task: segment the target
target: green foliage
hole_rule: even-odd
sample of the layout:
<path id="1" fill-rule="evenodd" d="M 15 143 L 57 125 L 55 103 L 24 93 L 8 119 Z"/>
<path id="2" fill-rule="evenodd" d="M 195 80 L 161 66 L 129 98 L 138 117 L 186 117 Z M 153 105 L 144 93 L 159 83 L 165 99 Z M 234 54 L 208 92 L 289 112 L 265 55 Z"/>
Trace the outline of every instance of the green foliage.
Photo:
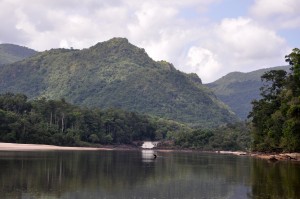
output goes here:
<path id="1" fill-rule="evenodd" d="M 194 74 L 185 74 L 177 70 L 169 63 L 164 61 L 156 62 L 149 57 L 144 50 L 136 47 L 129 43 L 127 39 L 119 38 L 113 38 L 111 40 L 97 44 L 89 49 L 79 50 L 55 49 L 43 52 L 23 61 L 0 67 L 0 93 L 10 92 L 19 93 L 24 93 L 31 99 L 35 99 L 39 97 L 55 100 L 63 98 L 74 104 L 94 108 L 94 107 L 103 109 L 116 108 L 134 112 L 156 116 L 189 124 L 192 126 L 209 127 L 216 127 L 227 123 L 236 121 L 237 118 L 229 111 L 223 103 L 219 101 L 211 91 L 202 85 L 200 78 Z"/>
<path id="2" fill-rule="evenodd" d="M 251 141 L 250 132 L 248 126 L 244 123 L 238 123 L 234 124 L 230 124 L 213 130 L 204 130 L 200 129 L 189 132 L 181 133 L 176 136 L 174 142 L 176 146 L 184 148 L 188 148 L 204 150 L 249 150 Z"/>
<path id="3" fill-rule="evenodd" d="M 7 111 L 9 111 L 20 114 L 31 110 L 31 104 L 27 102 L 27 96 L 22 94 L 16 94 L 16 95 L 12 93 L 6 93 L 0 96 L 0 109 Z"/>
<path id="4" fill-rule="evenodd" d="M 104 111 L 97 109 L 92 109 L 82 108 L 68 103 L 63 99 L 58 101 L 54 100 L 47 100 L 43 98 L 32 101 L 27 101 L 27 97 L 22 94 L 17 94 L 8 93 L 0 95 L 0 141 L 8 142 L 31 143 L 36 143 L 60 145 L 75 146 L 84 146 L 88 143 L 95 144 L 132 144 L 132 141 L 164 139 L 167 133 L 173 134 L 184 131 L 188 131 L 191 129 L 182 124 L 176 122 L 148 116 L 132 112 L 128 112 L 117 109 L 109 109 Z"/>
<path id="5" fill-rule="evenodd" d="M 22 60 L 22 59 L 35 55 L 37 52 L 31 49 L 24 47 L 16 45 L 10 44 L 0 44 L 0 65 L 7 64 Z"/>
<path id="6" fill-rule="evenodd" d="M 261 94 L 264 99 L 264 100 L 269 101 L 276 100 L 277 97 L 284 87 L 284 86 L 286 83 L 286 78 L 287 72 L 282 70 L 272 70 L 265 73 L 261 76 L 262 80 L 266 81 L 268 83 L 268 82 L 272 82 L 272 84 L 270 85 L 268 84 L 263 87 L 261 89 Z"/>
<path id="7" fill-rule="evenodd" d="M 300 87 L 299 89 L 300 81 L 300 50 L 297 48 L 295 48 L 290 54 L 286 56 L 286 61 L 292 66 L 291 71 L 292 69 L 292 73 L 290 76 L 290 82 L 289 86 L 295 96 L 299 96 L 300 94 Z"/>
<path id="8" fill-rule="evenodd" d="M 210 131 L 197 130 L 187 133 L 182 133 L 177 137 L 175 141 L 175 145 L 180 146 L 184 148 L 185 148 L 204 149 L 205 147 L 208 143 L 210 138 L 213 134 Z"/>
<path id="9" fill-rule="evenodd" d="M 239 118 L 243 120 L 247 119 L 247 117 L 252 108 L 251 102 L 256 99 L 257 100 L 261 99 L 259 88 L 263 86 L 263 84 L 261 81 L 261 76 L 266 72 L 273 70 L 280 70 L 289 71 L 289 66 L 284 66 L 280 67 L 276 67 L 263 69 L 247 73 L 236 72 L 230 73 L 219 79 L 214 82 L 206 85 L 212 89 L 219 99 L 220 99 L 231 108 L 231 109 Z"/>
<path id="10" fill-rule="evenodd" d="M 300 86 L 298 70 L 299 70 L 300 57 L 300 53 L 299 49 L 294 49 L 292 53 L 286 56 L 286 60 L 292 65 L 291 73 L 287 75 L 285 71 L 272 71 L 265 73 L 261 79 L 267 82 L 261 89 L 262 99 L 253 101 L 253 109 L 248 116 L 252 118 L 253 130 L 253 150 L 260 151 L 300 151 Z"/>

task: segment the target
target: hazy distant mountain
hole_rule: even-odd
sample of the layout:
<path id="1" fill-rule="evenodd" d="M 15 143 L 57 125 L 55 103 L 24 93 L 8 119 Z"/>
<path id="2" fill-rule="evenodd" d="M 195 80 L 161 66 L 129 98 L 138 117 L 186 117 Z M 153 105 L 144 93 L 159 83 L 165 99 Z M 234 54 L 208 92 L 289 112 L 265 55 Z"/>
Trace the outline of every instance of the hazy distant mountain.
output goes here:
<path id="1" fill-rule="evenodd" d="M 43 52 L 36 55 L 23 61 L 1 67 L 0 72 L 0 92 L 4 92 L 8 91 L 25 93 L 31 97 L 36 97 L 43 96 L 52 99 L 64 98 L 68 101 L 73 103 L 91 107 L 97 107 L 104 108 L 115 107 L 127 110 L 150 114 L 167 118 L 195 125 L 206 126 L 216 126 L 236 120 L 236 116 L 228 110 L 224 104 L 218 100 L 212 92 L 207 87 L 203 86 L 199 77 L 195 74 L 186 74 L 177 70 L 169 63 L 164 61 L 156 62 L 149 57 L 144 50 L 130 44 L 127 39 L 119 38 L 115 38 L 108 41 L 100 43 L 88 49 L 81 50 L 59 49 L 55 49 Z"/>
<path id="2" fill-rule="evenodd" d="M 0 65 L 7 64 L 22 60 L 25 58 L 35 55 L 37 52 L 34 50 L 24 47 L 12 44 L 0 44 Z"/>
<path id="3" fill-rule="evenodd" d="M 219 99 L 220 99 L 226 104 L 235 112 L 238 117 L 242 119 L 246 119 L 249 113 L 252 108 L 251 102 L 255 99 L 260 99 L 260 88 L 263 85 L 261 80 L 261 76 L 266 72 L 272 70 L 284 70 L 288 71 L 290 67 L 288 66 L 279 66 L 281 67 L 276 67 L 257 70 L 252 72 L 245 73 L 239 72 L 233 72 L 226 75 L 212 83 L 207 84 L 208 87 L 212 89 Z"/>

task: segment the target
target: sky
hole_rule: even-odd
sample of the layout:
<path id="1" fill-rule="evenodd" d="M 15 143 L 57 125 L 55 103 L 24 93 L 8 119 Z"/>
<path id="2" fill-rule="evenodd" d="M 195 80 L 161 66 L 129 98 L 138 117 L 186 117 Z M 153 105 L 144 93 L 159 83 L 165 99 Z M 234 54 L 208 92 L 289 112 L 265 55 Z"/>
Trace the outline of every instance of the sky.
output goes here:
<path id="1" fill-rule="evenodd" d="M 263 68 L 285 65 L 284 56 L 290 53 L 293 48 L 300 48 L 300 15 L 298 11 L 300 7 L 300 0 L 153 0 L 37 0 L 0 0 L 0 18 L 1 22 L 0 31 L 0 43 L 12 43 L 28 47 L 40 51 L 48 50 L 52 48 L 74 48 L 79 49 L 86 48 L 115 37 L 126 37 L 130 43 L 145 49 L 149 56 L 157 61 L 164 60 L 172 63 L 178 70 L 188 73 L 196 73 L 204 83 L 209 83 L 233 71 L 247 72 Z"/>

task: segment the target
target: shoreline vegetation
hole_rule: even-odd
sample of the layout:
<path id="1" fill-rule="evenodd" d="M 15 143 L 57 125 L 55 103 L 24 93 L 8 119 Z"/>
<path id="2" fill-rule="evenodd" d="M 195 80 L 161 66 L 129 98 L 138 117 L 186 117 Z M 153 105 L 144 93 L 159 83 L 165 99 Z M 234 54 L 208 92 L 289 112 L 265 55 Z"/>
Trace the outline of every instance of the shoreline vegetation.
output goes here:
<path id="1" fill-rule="evenodd" d="M 172 149 L 156 147 L 152 148 L 143 148 L 138 146 L 130 145 L 110 145 L 95 147 L 76 147 L 60 146 L 40 144 L 28 144 L 10 143 L 6 143 L 0 142 L 0 152 L 7 151 L 86 151 L 109 150 L 153 150 L 161 152 L 172 152 L 176 151 L 187 152 L 198 152 L 224 154 L 240 156 L 247 156 L 267 160 L 271 162 L 282 161 L 287 161 L 300 162 L 300 153 L 266 153 L 256 152 L 234 151 L 204 151 L 200 150 L 190 149 L 170 148 Z"/>
<path id="2" fill-rule="evenodd" d="M 250 147 L 251 138 L 249 129 L 244 122 L 229 124 L 212 129 L 206 129 L 199 126 L 191 126 L 164 118 L 159 118 L 154 116 L 112 108 L 106 110 L 95 108 L 93 109 L 81 107 L 68 103 L 64 99 L 58 100 L 48 100 L 45 98 L 28 101 L 27 96 L 23 94 L 6 93 L 0 95 L 0 142 L 11 143 L 19 143 L 42 144 L 61 146 L 88 147 L 95 147 L 122 145 L 135 145 L 140 146 L 139 141 L 143 140 L 162 141 L 162 147 L 175 147 L 196 149 L 205 151 L 222 150 L 243 150 L 247 151 Z"/>

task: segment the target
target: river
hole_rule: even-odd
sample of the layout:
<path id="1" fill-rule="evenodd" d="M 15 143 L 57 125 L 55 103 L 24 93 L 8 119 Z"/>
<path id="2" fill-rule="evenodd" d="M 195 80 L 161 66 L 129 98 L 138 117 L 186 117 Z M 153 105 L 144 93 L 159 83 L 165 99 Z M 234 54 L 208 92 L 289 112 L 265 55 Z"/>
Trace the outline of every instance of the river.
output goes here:
<path id="1" fill-rule="evenodd" d="M 68 151 L 4 152 L 0 152 L 0 199 L 92 199 L 96 198 L 111 199 L 154 199 L 243 199 L 247 198 L 254 199 L 264 198 L 275 199 L 293 199 L 300 198 L 300 163 L 278 162 L 274 163 L 245 156 L 237 156 L 226 154 L 217 154 L 186 152 L 160 152 L 149 150 L 141 151 Z"/>

